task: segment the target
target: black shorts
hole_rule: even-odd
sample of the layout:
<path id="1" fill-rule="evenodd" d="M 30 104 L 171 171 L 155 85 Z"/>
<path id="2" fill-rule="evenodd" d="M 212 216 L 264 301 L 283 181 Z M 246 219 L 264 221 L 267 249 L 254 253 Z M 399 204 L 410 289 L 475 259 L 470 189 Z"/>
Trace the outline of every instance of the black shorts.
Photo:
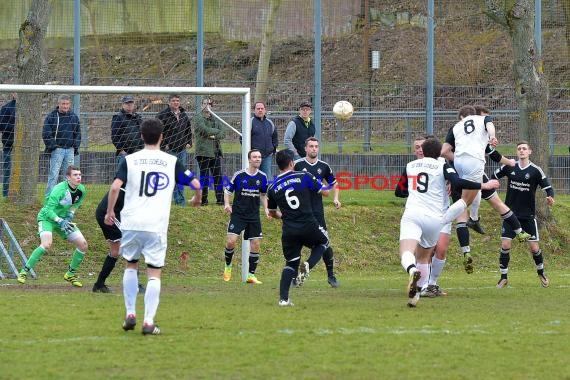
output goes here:
<path id="1" fill-rule="evenodd" d="M 481 190 L 481 195 L 482 199 L 488 200 L 493 197 L 496 193 L 496 190 L 492 189 L 494 190 Z M 483 183 L 485 183 L 489 181 L 489 177 L 485 174 L 483 174 Z"/>
<path id="2" fill-rule="evenodd" d="M 326 230 L 328 230 L 327 227 L 325 219 L 324 214 L 319 213 L 315 213 L 314 215 L 316 219 L 320 226 L 321 226 Z"/>
<path id="3" fill-rule="evenodd" d="M 96 213 L 96 219 L 99 225 L 106 240 L 113 242 L 121 241 L 122 235 L 121 230 L 114 224 L 110 226 L 104 223 L 104 219 L 105 215 L 104 214 Z M 116 215 L 116 219 L 120 220 L 120 215 Z"/>
<path id="4" fill-rule="evenodd" d="M 232 234 L 239 235 L 244 230 L 244 238 L 245 240 L 262 238 L 262 231 L 261 224 L 260 220 L 254 221 L 245 221 L 238 216 L 232 214 L 230 220 L 228 224 L 227 233 Z"/>
<path id="5" fill-rule="evenodd" d="M 527 241 L 539 241 L 539 235 L 537 223 L 535 218 L 525 219 L 519 217 L 519 221 L 523 230 L 524 231 L 531 235 L 531 238 Z M 513 239 L 516 235 L 516 234 L 512 229 L 509 224 L 503 221 L 502 225 L 502 229 L 501 238 L 509 239 Z"/>
<path id="6" fill-rule="evenodd" d="M 310 248 L 312 248 L 318 245 L 324 245 L 327 249 L 329 245 L 328 232 L 322 227 L 315 223 L 311 223 L 300 229 L 283 228 L 282 243 L 283 254 L 286 261 L 291 261 L 301 256 L 301 251 L 303 246 Z"/>

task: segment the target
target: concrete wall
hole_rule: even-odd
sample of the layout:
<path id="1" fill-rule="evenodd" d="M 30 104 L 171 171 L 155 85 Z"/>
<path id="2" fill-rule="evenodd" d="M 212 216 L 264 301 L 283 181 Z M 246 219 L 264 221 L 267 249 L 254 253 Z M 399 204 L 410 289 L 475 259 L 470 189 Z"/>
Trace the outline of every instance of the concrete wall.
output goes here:
<path id="1" fill-rule="evenodd" d="M 197 0 L 171 0 L 167 1 L 149 0 L 125 0 L 119 1 L 94 0 L 81 3 L 81 36 L 98 36 L 130 35 L 134 38 L 143 35 L 192 35 L 197 33 Z M 230 40 L 252 41 L 259 40 L 266 16 L 266 0 L 206 0 L 204 4 L 204 32 L 209 33 L 220 33 L 223 38 Z M 313 3 L 302 0 L 283 1 L 277 17 L 275 35 L 277 39 L 293 38 L 298 36 L 313 37 Z M 328 0 L 322 2 L 322 31 L 324 36 L 333 36 L 347 33 L 353 30 L 357 15 L 360 11 L 360 1 Z M 26 17 L 32 0 L 0 1 L 0 40 L 17 40 L 19 28 Z M 50 39 L 67 39 L 73 37 L 73 0 L 61 0 L 53 2 L 53 9 L 46 37 Z"/>

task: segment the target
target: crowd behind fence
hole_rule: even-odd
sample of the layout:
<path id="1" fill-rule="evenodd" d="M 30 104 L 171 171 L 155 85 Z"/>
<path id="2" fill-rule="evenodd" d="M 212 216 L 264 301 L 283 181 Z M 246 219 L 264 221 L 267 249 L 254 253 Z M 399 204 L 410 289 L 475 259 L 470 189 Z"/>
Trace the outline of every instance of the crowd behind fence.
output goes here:
<path id="1" fill-rule="evenodd" d="M 323 52 L 321 110 L 321 144 L 326 157 L 342 170 L 345 164 L 354 172 L 373 173 L 388 154 L 406 160 L 414 137 L 426 132 L 426 32 L 427 2 L 359 1 L 330 0 L 322 3 Z M 93 0 L 81 3 L 81 83 L 87 85 L 196 86 L 197 0 L 156 1 L 152 0 L 127 0 L 116 2 Z M 456 119 L 456 112 L 463 104 L 482 104 L 488 107 L 495 118 L 500 142 L 510 154 L 515 153 L 511 146 L 519 139 L 518 108 L 512 85 L 512 53 L 507 32 L 486 17 L 484 1 L 435 0 L 435 41 L 434 134 L 442 138 Z M 267 16 L 266 1 L 262 0 L 205 1 L 204 19 L 205 43 L 203 54 L 206 86 L 255 88 L 261 30 Z M 282 0 L 275 31 L 276 46 L 272 54 L 267 94 L 267 108 L 278 129 L 281 147 L 285 127 L 302 101 L 313 99 L 313 3 L 300 0 Z M 564 17 L 567 2 L 560 0 L 542 0 L 543 55 L 545 73 L 549 82 L 548 131 L 551 176 L 560 190 L 570 191 L 567 157 L 570 143 L 570 99 L 567 88 L 570 73 L 567 69 L 568 53 L 565 38 L 568 21 Z M 120 106 L 119 96 L 81 95 L 79 116 L 83 127 L 82 152 L 87 160 L 104 160 L 113 150 L 110 140 L 110 119 Z M 73 0 L 55 1 L 47 34 L 48 58 L 47 81 L 65 84 L 73 84 Z M 19 29 L 27 13 L 32 0 L 0 4 L 0 46 L 5 58 L 0 64 L 0 83 L 17 83 L 16 51 Z M 240 129 L 239 102 L 227 95 L 215 99 L 217 113 L 236 128 Z M 137 100 L 138 110 L 145 117 L 153 116 L 167 105 L 167 95 L 147 96 L 132 94 Z M 342 99 L 350 101 L 357 110 L 350 121 L 340 124 L 332 116 L 333 103 Z M 44 116 L 55 106 L 57 95 L 46 95 L 41 110 L 26 110 L 38 116 L 38 124 L 26 128 L 40 128 Z M 380 68 L 374 72 L 366 68 L 366 49 L 380 51 Z M 225 142 L 229 158 L 239 150 L 237 134 L 229 133 Z M 183 97 L 183 106 L 192 113 L 197 109 L 197 98 Z M 365 4 L 370 5 L 368 26 L 363 18 Z M 304 80 L 292 80 L 292 73 L 305 72 Z M 367 130 L 370 136 L 371 152 L 364 149 Z M 411 45 L 412 51 L 395 49 L 390 40 L 403 47 Z M 461 48 L 467 43 L 473 44 L 467 55 Z M 0 94 L 2 105 L 8 100 L 9 94 Z M 64 70 L 55 64 L 59 61 L 68 62 Z M 394 172 L 403 162 L 392 163 Z"/>

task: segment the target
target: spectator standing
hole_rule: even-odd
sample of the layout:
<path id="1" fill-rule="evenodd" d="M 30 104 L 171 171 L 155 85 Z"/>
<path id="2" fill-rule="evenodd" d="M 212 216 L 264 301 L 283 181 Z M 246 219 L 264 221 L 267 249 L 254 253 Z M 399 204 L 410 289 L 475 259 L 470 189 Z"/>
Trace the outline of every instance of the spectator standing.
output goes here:
<path id="1" fill-rule="evenodd" d="M 184 108 L 180 106 L 180 96 L 172 93 L 169 97 L 169 106 L 157 114 L 157 118 L 162 122 L 164 126 L 163 139 L 161 149 L 168 153 L 177 157 L 182 165 L 187 169 L 188 163 L 188 155 L 186 149 L 192 147 L 192 133 L 190 119 Z M 173 194 L 175 204 L 181 206 L 186 206 L 183 186 L 177 186 L 174 190 Z"/>
<path id="2" fill-rule="evenodd" d="M 11 171 L 11 159 L 14 140 L 15 115 L 16 109 L 16 96 L 15 92 L 12 96 L 12 100 L 5 104 L 0 110 L 0 131 L 2 135 L 1 138 L 3 147 L 2 154 L 2 169 L 3 173 L 2 182 L 2 193 L 3 197 L 7 197 L 9 192 L 9 187 Z"/>
<path id="3" fill-rule="evenodd" d="M 122 106 L 120 111 L 112 117 L 111 132 L 111 138 L 116 150 L 116 160 L 117 164 L 124 160 L 124 157 L 129 154 L 133 153 L 143 148 L 144 145 L 140 136 L 140 126 L 142 122 L 142 116 L 135 112 L 136 106 L 134 96 L 127 95 L 122 98 Z"/>
<path id="4" fill-rule="evenodd" d="M 312 112 L 312 106 L 310 102 L 304 100 L 299 107 L 299 115 L 295 116 L 287 125 L 284 137 L 284 144 L 286 148 L 291 150 L 294 154 L 294 159 L 297 160 L 306 156 L 305 147 L 305 142 L 307 138 L 315 136 L 315 126 L 310 116 Z"/>
<path id="5" fill-rule="evenodd" d="M 271 169 L 273 158 L 278 146 L 278 133 L 273 121 L 266 117 L 266 107 L 263 102 L 257 101 L 254 106 L 254 115 L 251 121 L 251 149 L 256 149 L 260 151 L 262 155 L 260 170 L 265 173 L 270 181 L 273 179 Z"/>
<path id="6" fill-rule="evenodd" d="M 213 116 L 208 109 L 214 105 L 210 99 L 204 99 L 202 102 L 202 109 L 200 113 L 196 115 L 194 123 L 195 127 L 196 143 L 196 149 L 195 153 L 200 173 L 200 181 L 202 188 L 202 194 L 201 205 L 208 205 L 208 187 L 211 187 L 213 178 L 213 187 L 215 191 L 216 201 L 217 205 L 224 205 L 224 200 L 222 184 L 221 159 L 223 155 L 221 147 L 221 140 L 225 138 L 225 131 L 222 126 Z"/>
<path id="7" fill-rule="evenodd" d="M 69 95 L 63 94 L 58 97 L 58 106 L 46 116 L 44 123 L 42 137 L 47 151 L 50 155 L 47 184 L 45 194 L 46 197 L 56 184 L 58 180 L 59 173 L 65 173 L 68 166 L 74 165 L 74 156 L 78 154 L 81 141 L 81 131 L 79 118 L 71 109 L 71 99 Z"/>

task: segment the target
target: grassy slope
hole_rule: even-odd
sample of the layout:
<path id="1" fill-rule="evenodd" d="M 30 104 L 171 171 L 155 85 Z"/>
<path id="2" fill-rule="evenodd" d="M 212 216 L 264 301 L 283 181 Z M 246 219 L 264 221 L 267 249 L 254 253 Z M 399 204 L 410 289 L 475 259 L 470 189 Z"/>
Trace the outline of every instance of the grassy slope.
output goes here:
<path id="1" fill-rule="evenodd" d="M 343 207 L 339 210 L 333 209 L 328 198 L 327 219 L 339 273 L 364 271 L 373 273 L 384 270 L 397 271 L 401 270 L 397 253 L 400 216 L 402 212 L 403 201 L 394 197 L 391 192 L 359 190 L 342 192 Z M 199 209 L 172 207 L 169 237 L 168 259 L 166 273 L 180 273 L 179 257 L 182 251 L 189 251 L 188 267 L 189 275 L 218 276 L 222 264 L 223 250 L 228 217 L 220 207 L 209 206 Z M 76 221 L 89 242 L 89 252 L 79 274 L 85 278 L 88 272 L 98 272 L 108 248 L 93 217 L 95 208 L 106 188 L 102 186 L 90 186 L 88 198 L 77 214 Z M 557 220 L 555 229 L 541 232 L 541 245 L 545 255 L 547 268 L 558 269 L 567 268 L 570 262 L 566 250 L 570 235 L 563 227 L 569 225 L 570 198 L 560 196 L 552 210 Z M 482 223 L 488 234 L 483 236 L 472 233 L 472 247 L 480 270 L 497 270 L 500 229 L 500 219 L 484 201 L 481 209 Z M 32 207 L 19 207 L 0 200 L 1 216 L 6 219 L 14 231 L 27 255 L 38 245 L 35 220 L 39 205 Z M 279 272 L 282 264 L 279 221 L 263 219 L 264 237 L 262 244 L 262 260 L 259 267 L 259 278 Z M 39 275 L 60 274 L 71 252 L 71 247 L 56 237 L 53 252 L 44 256 L 37 267 Z M 532 270 L 531 260 L 527 257 L 526 248 L 520 244 L 514 244 L 511 266 L 512 270 Z M 460 257 L 455 236 L 452 236 L 447 269 L 460 269 Z"/>

